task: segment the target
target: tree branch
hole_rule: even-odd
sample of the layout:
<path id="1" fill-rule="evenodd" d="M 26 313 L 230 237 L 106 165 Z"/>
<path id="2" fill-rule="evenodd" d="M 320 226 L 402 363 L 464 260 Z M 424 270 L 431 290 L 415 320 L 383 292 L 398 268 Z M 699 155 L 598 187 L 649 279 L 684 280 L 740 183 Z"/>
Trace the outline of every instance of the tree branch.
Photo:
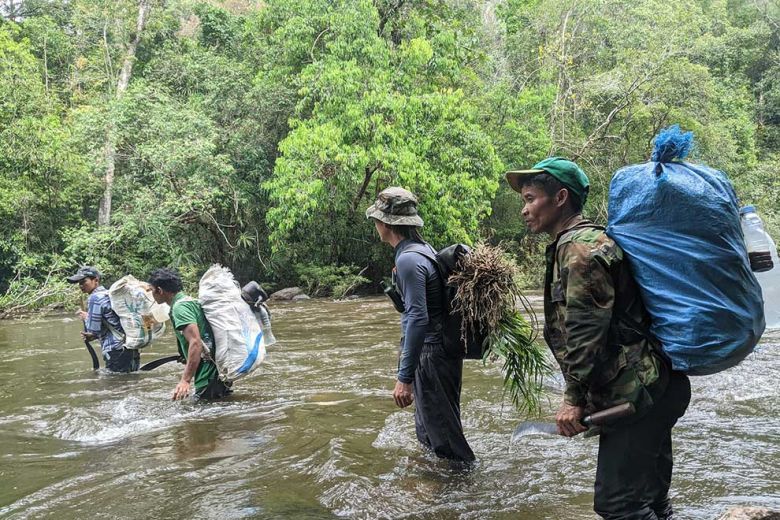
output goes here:
<path id="1" fill-rule="evenodd" d="M 381 36 L 383 34 L 385 26 L 387 22 L 394 13 L 401 9 L 405 2 L 405 0 L 399 0 L 396 5 L 391 5 L 387 11 L 383 13 L 380 19 L 379 26 L 378 34 Z"/>
<path id="2" fill-rule="evenodd" d="M 603 139 L 612 123 L 619 113 L 631 104 L 631 96 L 641 87 L 653 79 L 656 72 L 663 64 L 667 60 L 663 59 L 656 66 L 650 69 L 643 77 L 635 78 L 618 103 L 613 108 L 602 123 L 592 132 L 574 156 L 574 161 L 583 156 L 585 150 L 597 140 Z"/>
<path id="3" fill-rule="evenodd" d="M 383 166 L 380 160 L 373 168 L 367 167 L 365 169 L 365 177 L 360 189 L 357 194 L 353 201 L 351 208 L 351 214 L 355 212 L 360 201 L 365 194 L 372 177 L 375 172 Z"/>

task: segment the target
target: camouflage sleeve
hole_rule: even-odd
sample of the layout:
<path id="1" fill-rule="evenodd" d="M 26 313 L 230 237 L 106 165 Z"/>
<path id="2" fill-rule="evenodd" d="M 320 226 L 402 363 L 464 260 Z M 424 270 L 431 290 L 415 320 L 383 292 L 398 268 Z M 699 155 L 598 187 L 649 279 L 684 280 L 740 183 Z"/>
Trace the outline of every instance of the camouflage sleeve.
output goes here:
<path id="1" fill-rule="evenodd" d="M 599 367 L 606 359 L 609 332 L 614 300 L 614 285 L 606 260 L 592 244 L 571 242 L 559 249 L 558 263 L 560 267 L 561 285 L 566 300 L 566 315 L 565 324 L 567 343 L 559 360 L 566 383 L 564 399 L 567 404 L 578 406 L 585 406 L 587 391 Z"/>

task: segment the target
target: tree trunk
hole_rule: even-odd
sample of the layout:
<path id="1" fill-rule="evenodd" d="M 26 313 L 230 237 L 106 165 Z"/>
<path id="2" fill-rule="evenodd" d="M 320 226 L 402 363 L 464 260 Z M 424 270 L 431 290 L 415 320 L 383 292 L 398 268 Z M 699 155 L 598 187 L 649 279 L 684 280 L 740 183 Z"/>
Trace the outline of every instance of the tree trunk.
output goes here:
<path id="1" fill-rule="evenodd" d="M 6 10 L 8 19 L 13 22 L 16 22 L 16 8 L 14 0 L 9 0 L 7 3 Z"/>
<path id="2" fill-rule="evenodd" d="M 110 223 L 111 213 L 112 195 L 114 180 L 116 152 L 115 133 L 115 128 L 109 114 L 109 122 L 106 134 L 105 159 L 106 168 L 104 179 L 104 192 L 100 202 L 98 217 L 98 226 L 105 226 Z M 136 51 L 151 8 L 150 0 L 140 0 L 136 29 L 135 33 L 126 51 L 116 89 L 116 99 L 120 98 L 126 90 L 131 78 Z"/>

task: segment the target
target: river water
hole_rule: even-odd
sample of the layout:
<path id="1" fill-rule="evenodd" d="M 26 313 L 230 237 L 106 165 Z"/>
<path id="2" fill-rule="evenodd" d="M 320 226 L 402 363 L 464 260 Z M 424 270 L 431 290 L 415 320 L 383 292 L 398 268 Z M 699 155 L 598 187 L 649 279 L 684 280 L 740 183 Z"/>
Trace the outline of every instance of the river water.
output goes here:
<path id="1" fill-rule="evenodd" d="M 269 349 L 267 361 L 251 378 L 237 382 L 234 396 L 214 404 L 169 401 L 182 366 L 172 362 L 150 372 L 118 376 L 92 371 L 89 356 L 79 337 L 80 323 L 65 317 L 0 323 L 0 517 L 73 519 L 106 518 L 274 518 L 315 519 L 339 518 L 594 519 L 591 507 L 597 440 L 533 435 L 510 446 L 510 433 L 519 418 L 503 400 L 498 369 L 475 361 L 465 362 L 462 421 L 479 463 L 469 474 L 458 473 L 421 452 L 415 442 L 412 411 L 395 409 L 390 394 L 394 380 L 399 317 L 385 299 L 369 298 L 345 302 L 315 301 L 274 305 L 274 331 L 281 342 Z M 780 348 L 780 333 L 768 334 L 756 352 L 738 367 L 714 376 L 692 379 L 693 397 L 689 411 L 675 430 L 675 468 L 673 494 L 680 519 L 712 519 L 731 505 L 748 504 L 780 509 Z M 142 355 L 143 362 L 174 353 L 175 339 L 169 334 Z M 556 377 L 549 381 L 552 411 L 562 382 Z"/>

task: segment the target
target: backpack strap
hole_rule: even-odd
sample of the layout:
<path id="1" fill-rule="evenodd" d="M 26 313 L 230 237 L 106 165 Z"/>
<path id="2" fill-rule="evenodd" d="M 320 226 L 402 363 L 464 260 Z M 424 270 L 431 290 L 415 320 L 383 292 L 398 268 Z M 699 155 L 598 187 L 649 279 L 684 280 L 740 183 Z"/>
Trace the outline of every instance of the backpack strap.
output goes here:
<path id="1" fill-rule="evenodd" d="M 604 226 L 598 225 L 586 220 L 577 224 L 573 227 L 567 230 L 561 235 L 556 243 L 556 247 L 569 243 L 572 239 L 573 232 L 578 231 L 584 229 L 593 229 L 601 231 L 606 231 L 606 228 Z"/>
<path id="2" fill-rule="evenodd" d="M 401 252 L 399 256 L 400 256 L 406 253 L 415 253 L 419 254 L 429 260 L 433 265 L 442 284 L 446 286 L 446 281 L 443 274 L 440 266 L 436 257 L 436 253 L 432 250 L 434 249 L 429 244 L 425 243 L 427 250 L 424 250 L 420 248 L 413 248 L 407 249 Z"/>
<path id="3" fill-rule="evenodd" d="M 613 311 L 614 319 L 644 337 L 650 344 L 653 350 L 663 352 L 657 339 L 648 328 L 628 314 L 622 306 L 613 306 Z M 606 232 L 606 227 L 587 221 L 578 224 L 566 232 L 561 238 L 557 245 L 568 243 L 571 239 L 571 232 L 585 228 L 590 228 Z M 609 272 L 614 284 L 617 283 L 619 274 L 612 267 Z"/>
<path id="4" fill-rule="evenodd" d="M 104 326 L 108 329 L 110 334 L 116 339 L 124 343 L 126 340 L 126 334 L 120 331 L 109 322 L 105 317 L 101 316 L 101 321 Z"/>
<path id="5" fill-rule="evenodd" d="M 196 301 L 195 299 L 187 295 L 184 295 L 184 296 L 175 302 L 171 307 L 170 318 L 175 330 L 177 329 L 177 327 L 175 323 L 173 323 L 173 311 L 180 303 Z"/>
<path id="6" fill-rule="evenodd" d="M 430 261 L 433 265 L 441 284 L 441 288 L 440 293 L 442 309 L 442 317 L 436 327 L 436 332 L 442 332 L 444 325 L 444 316 L 450 312 L 449 303 L 446 292 L 447 282 L 432 247 L 429 244 L 425 243 L 427 250 L 423 250 L 422 248 L 415 248 L 402 251 L 399 256 L 400 256 L 406 253 L 417 253 Z"/>
<path id="7" fill-rule="evenodd" d="M 104 325 L 111 335 L 117 340 L 124 344 L 126 340 L 126 334 L 118 329 L 109 322 L 101 313 L 100 319 L 102 325 Z M 102 296 L 104 292 L 108 296 L 108 289 L 104 289 L 100 291 L 95 291 Z"/>
<path id="8" fill-rule="evenodd" d="M 201 357 L 213 362 L 216 366 L 216 362 L 213 356 L 211 351 L 213 348 L 216 352 L 216 346 L 214 338 L 211 338 L 211 345 L 207 344 L 201 336 L 201 340 L 206 348 L 203 351 Z M 197 302 L 197 300 L 187 295 L 185 295 L 174 303 L 174 304 L 171 308 L 171 312 L 170 316 L 175 330 L 178 330 L 176 325 L 173 321 L 173 311 L 180 303 L 187 302 Z M 205 319 L 205 312 L 204 317 Z"/>

